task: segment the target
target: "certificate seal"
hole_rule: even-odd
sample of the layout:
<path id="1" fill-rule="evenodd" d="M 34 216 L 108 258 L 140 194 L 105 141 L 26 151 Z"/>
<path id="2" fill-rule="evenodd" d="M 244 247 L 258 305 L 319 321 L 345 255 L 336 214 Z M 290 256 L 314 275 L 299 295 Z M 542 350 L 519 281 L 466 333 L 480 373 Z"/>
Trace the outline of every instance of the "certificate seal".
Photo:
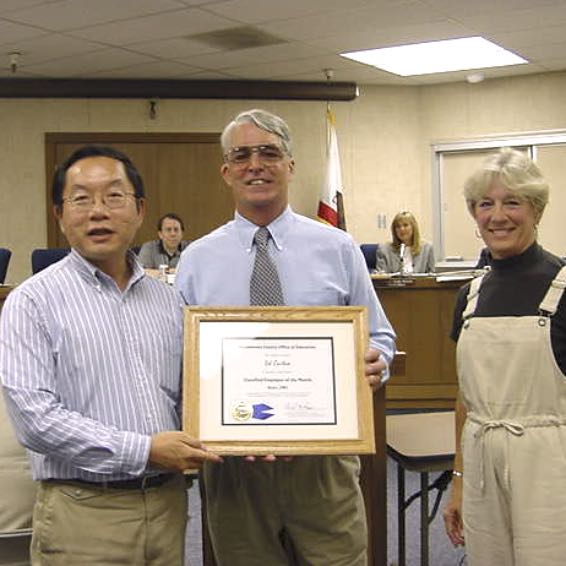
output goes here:
<path id="1" fill-rule="evenodd" d="M 232 416 L 235 420 L 243 422 L 248 420 L 252 417 L 253 411 L 252 406 L 248 403 L 241 401 L 234 406 L 232 410 Z"/>

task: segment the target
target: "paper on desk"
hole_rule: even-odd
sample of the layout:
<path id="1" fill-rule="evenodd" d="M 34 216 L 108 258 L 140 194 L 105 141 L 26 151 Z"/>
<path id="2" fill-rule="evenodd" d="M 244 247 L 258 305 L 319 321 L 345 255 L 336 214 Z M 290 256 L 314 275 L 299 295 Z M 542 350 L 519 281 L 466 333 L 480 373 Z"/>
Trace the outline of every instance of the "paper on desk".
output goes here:
<path id="1" fill-rule="evenodd" d="M 485 273 L 485 270 L 481 269 L 476 269 L 472 270 L 466 270 L 449 272 L 437 275 L 435 280 L 439 282 L 460 281 L 458 280 L 466 281 L 473 278 Z"/>

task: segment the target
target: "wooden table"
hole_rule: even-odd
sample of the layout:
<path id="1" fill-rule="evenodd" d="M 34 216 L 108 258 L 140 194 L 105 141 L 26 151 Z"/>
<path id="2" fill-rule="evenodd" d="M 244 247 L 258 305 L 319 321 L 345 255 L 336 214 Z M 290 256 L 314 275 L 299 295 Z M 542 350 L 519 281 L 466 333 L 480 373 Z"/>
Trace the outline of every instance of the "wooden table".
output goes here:
<path id="1" fill-rule="evenodd" d="M 457 390 L 457 381 L 455 355 L 455 345 L 450 337 L 455 300 L 459 289 L 466 281 L 455 281 L 437 282 L 435 277 L 383 278 L 372 276 L 374 287 L 387 316 L 397 333 L 397 349 L 406 352 L 407 357 L 404 375 L 393 377 L 388 385 L 386 404 L 387 408 L 440 408 L 453 409 Z"/>
<path id="2" fill-rule="evenodd" d="M 428 566 L 429 542 L 429 508 L 428 497 L 430 472 L 452 470 L 455 448 L 455 418 L 453 410 L 445 412 L 437 412 L 402 414 L 386 416 L 386 431 L 387 453 L 397 462 L 397 501 L 399 566 L 406 566 L 405 549 L 405 514 L 407 506 L 413 499 L 405 499 L 405 470 L 420 472 L 420 516 L 421 566 Z"/>

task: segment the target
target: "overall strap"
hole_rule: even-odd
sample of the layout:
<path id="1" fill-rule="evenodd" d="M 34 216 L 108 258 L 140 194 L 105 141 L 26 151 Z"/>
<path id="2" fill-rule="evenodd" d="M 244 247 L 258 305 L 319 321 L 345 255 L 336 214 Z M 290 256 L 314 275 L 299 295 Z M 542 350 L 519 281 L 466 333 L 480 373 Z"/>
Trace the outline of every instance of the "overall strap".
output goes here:
<path id="1" fill-rule="evenodd" d="M 467 296 L 467 305 L 462 315 L 463 320 L 465 320 L 473 315 L 475 311 L 477 304 L 479 293 L 480 287 L 484 278 L 485 274 L 480 275 L 480 276 L 473 279 L 470 284 L 469 292 Z"/>
<path id="2" fill-rule="evenodd" d="M 566 266 L 563 266 L 551 283 L 545 296 L 539 306 L 540 313 L 549 316 L 554 315 L 566 286 Z"/>

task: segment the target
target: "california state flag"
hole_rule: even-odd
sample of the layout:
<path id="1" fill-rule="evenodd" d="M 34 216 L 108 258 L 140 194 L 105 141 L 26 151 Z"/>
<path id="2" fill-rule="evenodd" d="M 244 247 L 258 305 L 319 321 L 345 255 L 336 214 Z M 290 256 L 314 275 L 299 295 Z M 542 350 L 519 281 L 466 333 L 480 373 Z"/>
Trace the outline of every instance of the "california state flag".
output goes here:
<path id="1" fill-rule="evenodd" d="M 327 158 L 325 178 L 321 193 L 317 216 L 319 220 L 326 223 L 346 231 L 345 218 L 343 204 L 342 180 L 339 154 L 334 115 L 330 108 L 327 108 Z"/>

